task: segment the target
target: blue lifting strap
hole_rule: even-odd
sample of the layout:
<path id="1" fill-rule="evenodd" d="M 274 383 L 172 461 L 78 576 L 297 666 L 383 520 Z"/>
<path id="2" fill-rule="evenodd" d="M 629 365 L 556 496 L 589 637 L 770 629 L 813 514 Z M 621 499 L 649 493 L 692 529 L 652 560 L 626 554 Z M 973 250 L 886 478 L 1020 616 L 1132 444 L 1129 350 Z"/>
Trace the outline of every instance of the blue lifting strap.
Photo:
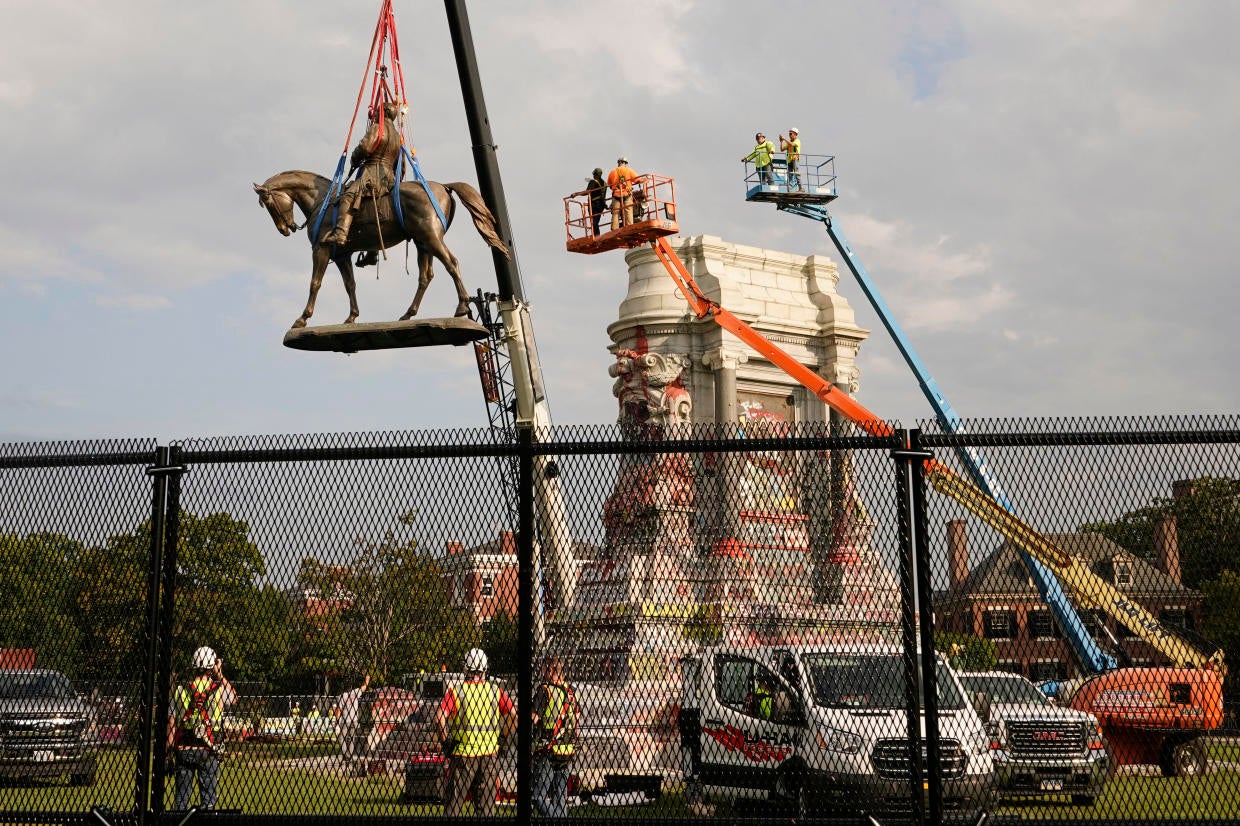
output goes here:
<path id="1" fill-rule="evenodd" d="M 404 169 L 407 165 L 412 172 L 414 179 L 421 184 L 445 231 L 448 227 L 448 223 L 420 168 L 419 162 L 412 155 L 402 142 L 401 149 L 401 158 L 397 165 L 397 176 L 396 184 L 393 190 L 393 197 L 396 215 L 399 223 L 403 228 L 404 224 L 403 213 L 399 193 L 401 183 L 404 177 Z"/>
<path id="2" fill-rule="evenodd" d="M 345 169 L 346 155 L 342 153 L 326 197 L 320 206 L 316 213 L 310 236 L 312 243 L 317 244 L 318 234 L 329 203 L 333 205 L 333 224 L 335 217 L 335 206 L 334 202 L 343 188 Z"/>

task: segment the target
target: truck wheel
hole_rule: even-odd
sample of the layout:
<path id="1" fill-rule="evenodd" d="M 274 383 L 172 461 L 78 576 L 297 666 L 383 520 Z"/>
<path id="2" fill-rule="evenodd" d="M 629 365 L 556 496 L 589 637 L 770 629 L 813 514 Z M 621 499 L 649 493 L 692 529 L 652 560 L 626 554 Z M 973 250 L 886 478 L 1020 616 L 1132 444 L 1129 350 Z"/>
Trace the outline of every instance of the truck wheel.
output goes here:
<path id="1" fill-rule="evenodd" d="M 690 779 L 685 782 L 684 796 L 685 804 L 694 809 L 703 803 L 705 798 L 703 784 L 697 780 Z"/>
<path id="2" fill-rule="evenodd" d="M 1073 794 L 1071 797 L 1071 803 L 1078 806 L 1093 807 L 1095 804 L 1096 799 L 1094 795 L 1078 794 Z"/>
<path id="3" fill-rule="evenodd" d="M 793 815 L 799 820 L 808 817 L 810 812 L 806 791 L 803 784 L 796 778 L 789 776 L 788 772 L 778 775 L 775 783 L 774 796 L 780 801 L 790 805 Z"/>
<path id="4" fill-rule="evenodd" d="M 1180 777 L 1204 775 L 1208 769 L 1208 761 L 1204 746 L 1200 739 L 1175 744 L 1171 749 L 1171 762 L 1174 776 Z"/>

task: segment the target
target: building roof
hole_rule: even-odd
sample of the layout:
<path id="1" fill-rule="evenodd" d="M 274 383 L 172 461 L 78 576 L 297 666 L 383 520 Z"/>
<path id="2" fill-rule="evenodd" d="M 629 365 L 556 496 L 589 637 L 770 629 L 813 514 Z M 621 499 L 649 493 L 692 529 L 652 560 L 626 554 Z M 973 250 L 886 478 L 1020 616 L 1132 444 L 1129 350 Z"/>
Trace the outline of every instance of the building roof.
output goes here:
<path id="1" fill-rule="evenodd" d="M 1137 557 L 1100 533 L 1080 533 L 1046 534 L 1047 538 L 1070 555 L 1084 559 L 1095 574 L 1110 584 L 1115 584 L 1114 561 L 1120 559 L 1132 562 L 1132 584 L 1119 589 L 1129 595 L 1159 595 L 1182 594 L 1185 598 L 1200 597 L 1200 592 L 1188 588 L 1147 561 Z M 997 549 L 979 562 L 959 585 L 942 595 L 947 601 L 986 595 L 1024 597 L 1037 597 L 1036 590 L 1015 545 L 1006 539 Z"/>
<path id="2" fill-rule="evenodd" d="M 496 538 L 466 549 L 461 542 L 448 542 L 447 552 L 442 561 L 446 570 L 456 573 L 482 567 L 498 568 L 517 565 L 517 544 L 514 534 L 509 531 L 501 531 Z M 597 558 L 603 550 L 598 546 L 573 539 L 570 549 L 575 562 L 581 562 Z"/>

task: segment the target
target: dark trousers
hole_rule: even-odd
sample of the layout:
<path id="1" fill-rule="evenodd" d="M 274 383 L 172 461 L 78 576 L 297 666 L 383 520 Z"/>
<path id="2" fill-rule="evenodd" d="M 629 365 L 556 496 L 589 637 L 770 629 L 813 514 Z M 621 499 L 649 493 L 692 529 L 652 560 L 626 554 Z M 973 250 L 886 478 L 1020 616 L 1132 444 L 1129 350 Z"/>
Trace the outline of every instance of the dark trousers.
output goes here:
<path id="1" fill-rule="evenodd" d="M 472 791 L 475 811 L 478 815 L 487 816 L 493 813 L 498 773 L 498 756 L 494 754 L 475 757 L 453 756 L 450 761 L 449 792 L 444 812 L 447 817 L 457 816 L 461 814 L 466 800 Z"/>
<path id="2" fill-rule="evenodd" d="M 592 202 L 591 207 L 591 214 L 593 233 L 596 237 L 599 233 L 601 216 L 607 207 L 606 199 L 598 202 Z"/>
<path id="3" fill-rule="evenodd" d="M 196 777 L 200 793 L 200 808 L 213 809 L 217 806 L 220 764 L 219 759 L 207 748 L 183 748 L 176 751 L 176 776 L 174 806 L 175 810 L 185 810 L 189 808 L 195 779 Z"/>

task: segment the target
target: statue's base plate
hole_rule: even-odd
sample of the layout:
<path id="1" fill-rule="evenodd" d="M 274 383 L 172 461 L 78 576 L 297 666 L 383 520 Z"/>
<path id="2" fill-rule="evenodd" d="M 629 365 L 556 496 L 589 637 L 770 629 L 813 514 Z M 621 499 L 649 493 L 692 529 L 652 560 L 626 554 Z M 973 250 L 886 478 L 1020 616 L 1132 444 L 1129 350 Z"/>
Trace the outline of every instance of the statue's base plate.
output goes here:
<path id="1" fill-rule="evenodd" d="M 488 331 L 480 324 L 466 317 L 453 318 L 426 318 L 401 321 L 341 324 L 289 329 L 282 340 L 286 347 L 302 350 L 353 353 L 360 351 L 444 345 L 461 345 L 488 337 Z"/>

